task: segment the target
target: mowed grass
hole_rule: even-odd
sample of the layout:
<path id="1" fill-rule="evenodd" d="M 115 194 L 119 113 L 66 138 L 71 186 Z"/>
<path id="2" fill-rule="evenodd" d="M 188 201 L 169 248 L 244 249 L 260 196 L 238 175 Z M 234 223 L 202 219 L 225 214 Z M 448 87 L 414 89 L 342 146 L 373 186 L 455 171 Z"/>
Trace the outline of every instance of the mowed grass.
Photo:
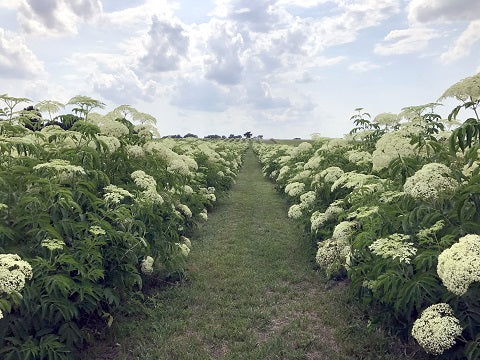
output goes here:
<path id="1" fill-rule="evenodd" d="M 231 193 L 210 216 L 207 224 L 199 229 L 192 238 L 193 247 L 188 263 L 188 279 L 179 284 L 168 286 L 151 294 L 146 301 L 147 315 L 137 314 L 116 320 L 104 339 L 81 355 L 87 359 L 415 359 L 414 354 L 404 355 L 404 347 L 378 330 L 369 330 L 361 312 L 347 294 L 346 286 L 341 283 L 327 284 L 312 262 L 312 247 L 300 236 L 301 232 L 286 216 L 288 204 L 274 189 L 272 184 L 261 175 L 260 168 L 253 153 L 249 150 L 242 170 Z"/>

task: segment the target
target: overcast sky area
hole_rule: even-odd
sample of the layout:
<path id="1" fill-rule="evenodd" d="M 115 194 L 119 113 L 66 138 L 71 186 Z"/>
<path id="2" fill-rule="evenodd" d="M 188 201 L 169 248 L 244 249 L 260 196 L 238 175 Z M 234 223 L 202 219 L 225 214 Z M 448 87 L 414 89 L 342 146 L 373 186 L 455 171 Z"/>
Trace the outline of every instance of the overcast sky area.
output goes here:
<path id="1" fill-rule="evenodd" d="M 433 102 L 454 82 L 480 72 L 480 0 L 179 0 L 0 0 L 0 94 L 31 98 L 35 103 L 45 99 L 66 102 L 74 95 L 86 95 L 106 102 L 108 111 L 119 105 L 128 104 L 157 118 L 161 135 L 193 133 L 202 136 L 209 134 L 229 135 L 252 131 L 254 135 L 262 134 L 266 138 L 309 138 L 313 132 L 337 138 L 352 129 L 350 117 L 359 106 L 374 115 L 383 112 L 400 112 L 402 107 Z"/>

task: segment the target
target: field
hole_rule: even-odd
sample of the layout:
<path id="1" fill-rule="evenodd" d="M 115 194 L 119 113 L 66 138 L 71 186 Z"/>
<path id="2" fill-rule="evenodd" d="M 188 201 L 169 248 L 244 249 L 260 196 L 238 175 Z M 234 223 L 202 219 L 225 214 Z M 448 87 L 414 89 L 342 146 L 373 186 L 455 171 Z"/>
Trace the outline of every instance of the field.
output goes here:
<path id="1" fill-rule="evenodd" d="M 382 113 L 373 118 L 360 108 L 352 118 L 354 127 L 348 136 L 334 139 L 315 137 L 311 140 L 216 140 L 159 138 L 153 117 L 128 106 L 121 106 L 103 116 L 93 111 L 104 104 L 85 95 L 71 98 L 72 113 L 56 116 L 64 104 L 46 100 L 22 111 L 16 109 L 30 100 L 0 95 L 4 106 L 0 116 L 0 358 L 7 359 L 264 359 L 480 359 L 480 169 L 478 155 L 480 147 L 480 84 L 478 74 L 451 86 L 442 97 L 456 97 L 460 103 L 446 120 L 435 113 L 436 103 L 405 108 L 401 114 Z"/>

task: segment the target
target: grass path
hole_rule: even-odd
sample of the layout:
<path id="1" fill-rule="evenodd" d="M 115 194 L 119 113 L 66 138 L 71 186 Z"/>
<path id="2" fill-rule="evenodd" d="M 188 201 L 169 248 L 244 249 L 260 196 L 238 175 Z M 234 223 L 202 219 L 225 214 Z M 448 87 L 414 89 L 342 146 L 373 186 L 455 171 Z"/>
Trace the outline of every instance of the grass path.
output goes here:
<path id="1" fill-rule="evenodd" d="M 149 316 L 125 318 L 117 321 L 103 345 L 94 347 L 84 357 L 90 359 L 244 359 L 414 359 L 402 356 L 399 349 L 384 334 L 368 330 L 359 310 L 348 299 L 343 285 L 327 286 L 312 264 L 312 250 L 307 241 L 300 239 L 301 232 L 286 216 L 288 208 L 285 199 L 278 195 L 269 181 L 262 176 L 260 168 L 253 153 L 248 150 L 244 165 L 230 194 L 210 216 L 207 224 L 198 230 L 192 239 L 193 247 L 188 263 L 188 281 L 178 286 L 172 286 L 157 292 L 148 299 Z"/>

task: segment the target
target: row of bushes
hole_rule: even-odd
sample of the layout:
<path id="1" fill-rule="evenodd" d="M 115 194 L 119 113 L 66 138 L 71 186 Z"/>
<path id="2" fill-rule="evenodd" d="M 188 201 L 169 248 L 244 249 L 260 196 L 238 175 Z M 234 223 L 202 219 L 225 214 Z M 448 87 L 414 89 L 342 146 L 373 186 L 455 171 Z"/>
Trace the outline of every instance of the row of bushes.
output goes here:
<path id="1" fill-rule="evenodd" d="M 411 336 L 429 353 L 445 359 L 480 359 L 480 163 L 477 156 L 480 145 L 480 119 L 477 112 L 480 102 L 480 74 L 461 81 L 447 90 L 441 98 L 454 97 L 461 101 L 447 120 L 434 113 L 437 103 L 405 108 L 400 114 L 383 113 L 373 119 L 359 108 L 352 118 L 356 127 L 342 139 L 319 138 L 296 145 L 268 145 L 258 142 L 254 148 L 263 166 L 264 174 L 276 182 L 278 189 L 288 195 L 292 202 L 288 216 L 302 223 L 316 250 L 316 261 L 330 279 L 350 278 L 350 288 L 364 304 L 373 324 L 380 324 L 406 339 Z M 456 122 L 457 115 L 474 115 L 461 123 Z"/>
<path id="2" fill-rule="evenodd" d="M 66 130 L 57 125 L 41 126 L 30 130 L 24 124 L 32 118 L 20 113 L 4 111 L 0 126 L 0 254 L 0 357 L 4 359 L 65 359 L 74 357 L 76 351 L 84 346 L 90 330 L 101 322 L 110 326 L 125 300 L 142 296 L 142 288 L 148 278 L 177 278 L 182 275 L 186 257 L 192 244 L 187 236 L 196 224 L 206 220 L 216 198 L 231 187 L 241 164 L 246 145 L 237 141 L 208 141 L 196 139 L 159 139 L 154 126 L 145 121 L 135 125 L 134 115 L 142 115 L 142 119 L 153 120 L 130 107 L 120 107 L 106 115 L 95 114 L 86 106 L 79 120 Z"/>

